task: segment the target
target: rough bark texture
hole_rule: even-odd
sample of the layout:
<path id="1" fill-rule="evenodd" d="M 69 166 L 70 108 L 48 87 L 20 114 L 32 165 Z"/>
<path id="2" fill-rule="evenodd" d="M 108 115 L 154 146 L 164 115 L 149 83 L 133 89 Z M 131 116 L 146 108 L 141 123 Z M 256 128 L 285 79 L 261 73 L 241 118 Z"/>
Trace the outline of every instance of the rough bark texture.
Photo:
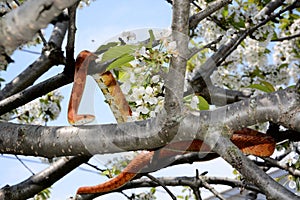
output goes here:
<path id="1" fill-rule="evenodd" d="M 0 46 L 5 48 L 5 53 L 9 54 L 13 51 L 19 46 L 24 43 L 30 41 L 37 32 L 39 30 L 46 27 L 53 19 L 53 18 L 57 16 L 66 8 L 72 5 L 79 0 L 28 0 L 18 8 L 10 12 L 0 19 Z"/>

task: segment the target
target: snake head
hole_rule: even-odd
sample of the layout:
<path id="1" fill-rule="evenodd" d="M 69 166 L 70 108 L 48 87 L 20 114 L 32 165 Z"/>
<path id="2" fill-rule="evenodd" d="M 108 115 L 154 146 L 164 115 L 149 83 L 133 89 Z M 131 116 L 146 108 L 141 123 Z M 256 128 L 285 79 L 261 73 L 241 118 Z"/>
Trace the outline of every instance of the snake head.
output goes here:
<path id="1" fill-rule="evenodd" d="M 69 112 L 68 118 L 68 122 L 72 125 L 77 125 L 75 126 L 81 125 L 88 124 L 86 123 L 91 123 L 93 120 L 94 122 L 95 116 L 91 115 L 80 115 L 70 116 L 70 114 Z"/>

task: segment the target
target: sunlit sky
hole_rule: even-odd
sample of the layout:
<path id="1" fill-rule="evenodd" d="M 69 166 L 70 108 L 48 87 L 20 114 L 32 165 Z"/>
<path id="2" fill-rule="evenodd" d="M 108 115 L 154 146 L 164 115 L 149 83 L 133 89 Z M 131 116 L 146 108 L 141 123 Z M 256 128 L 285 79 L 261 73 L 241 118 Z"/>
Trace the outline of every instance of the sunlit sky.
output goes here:
<path id="1" fill-rule="evenodd" d="M 82 50 L 86 49 L 92 51 L 96 50 L 99 46 L 114 36 L 123 32 L 141 28 L 169 28 L 171 23 L 171 15 L 172 13 L 171 6 L 163 0 L 128 0 L 124 1 L 116 0 L 103 1 L 94 1 L 90 6 L 79 10 L 77 17 L 77 30 L 75 50 L 76 55 Z M 79 186 L 97 184 L 106 180 L 105 178 L 93 173 L 84 171 L 80 169 L 76 169 L 53 185 L 51 192 L 51 199 L 56 200 L 66 199 L 74 194 Z M 227 176 L 231 174 L 232 170 L 229 165 L 219 159 L 203 163 L 198 163 L 195 165 L 182 165 L 158 171 L 153 175 L 162 176 L 191 176 L 195 175 L 195 170 L 199 169 L 200 173 L 204 171 L 209 171 L 208 175 L 217 176 Z M 2 173 L 0 177 L 0 188 L 7 184 L 12 185 L 24 180 L 32 174 L 17 160 L 13 156 L 5 155 L 5 157 L 0 156 L 0 169 Z M 1 77 L 9 81 L 33 62 L 39 56 L 22 51 L 16 51 L 12 57 L 16 62 L 8 67 L 8 71 L 1 73 Z M 93 102 L 97 118 L 97 123 L 111 123 L 115 121 L 109 109 L 103 102 L 103 98 L 100 92 L 96 93 L 94 98 L 88 98 Z M 59 89 L 64 96 L 62 104 L 62 111 L 58 120 L 49 123 L 48 125 L 55 125 L 68 126 L 66 118 L 68 100 L 72 85 L 70 84 Z M 26 160 L 38 160 L 31 157 L 20 157 L 26 158 L 25 162 L 35 174 L 47 166 L 46 164 L 33 163 Z M 55 66 L 39 79 L 40 81 L 59 73 L 63 70 L 63 66 Z M 105 162 L 104 157 L 98 156 L 91 161 L 102 169 Z M 114 193 L 113 196 L 106 195 L 98 199 L 126 199 L 123 195 Z M 157 195 L 159 199 L 171 199 L 163 189 L 158 189 Z M 36 47 L 30 47 L 30 50 L 40 52 L 42 47 L 38 46 Z M 47 39 L 52 28 L 51 27 L 45 31 Z M 133 192 L 143 191 L 141 189 L 125 192 L 130 195 Z M 178 195 L 179 188 L 171 188 L 171 191 L 176 191 Z M 83 168 L 94 170 L 87 166 L 82 165 Z M 203 193 L 207 196 L 210 193 Z M 63 48 L 66 47 L 64 42 Z"/>

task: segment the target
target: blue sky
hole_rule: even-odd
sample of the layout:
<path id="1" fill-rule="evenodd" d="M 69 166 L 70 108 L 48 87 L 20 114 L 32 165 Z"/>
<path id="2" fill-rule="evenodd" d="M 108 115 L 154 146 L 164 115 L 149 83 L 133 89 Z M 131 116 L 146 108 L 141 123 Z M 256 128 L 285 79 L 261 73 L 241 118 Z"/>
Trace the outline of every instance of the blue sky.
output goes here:
<path id="1" fill-rule="evenodd" d="M 96 50 L 98 46 L 104 43 L 112 37 L 125 31 L 141 28 L 166 28 L 170 27 L 172 10 L 170 5 L 163 0 L 128 0 L 124 1 L 116 0 L 103 1 L 94 1 L 90 6 L 79 10 L 77 17 L 77 30 L 75 50 L 76 55 L 82 50 L 86 49 L 92 51 Z M 97 184 L 107 179 L 98 175 L 78 169 L 76 169 L 55 184 L 52 188 L 51 199 L 57 200 L 66 198 L 73 195 L 79 186 Z M 195 169 L 199 169 L 200 173 L 204 171 L 209 171 L 209 175 L 222 176 L 230 175 L 232 171 L 229 165 L 219 159 L 210 162 L 200 163 L 193 165 L 183 165 L 172 168 L 159 171 L 154 174 L 160 176 L 175 176 L 173 175 L 191 176 L 195 175 Z M 0 188 L 7 184 L 11 185 L 19 182 L 27 178 L 31 175 L 29 171 L 22 166 L 20 162 L 13 158 L 13 156 L 9 156 L 10 158 L 0 156 L 0 169 L 3 173 L 0 177 Z M 37 58 L 39 56 L 21 51 L 17 51 L 13 55 L 13 59 L 16 61 L 13 65 L 9 66 L 8 71 L 0 74 L 8 81 L 9 81 Z M 115 122 L 109 109 L 103 102 L 103 97 L 100 92 L 96 92 L 93 98 L 87 97 L 94 105 L 98 124 Z M 68 126 L 66 118 L 68 100 L 71 90 L 71 84 L 70 84 L 59 89 L 65 97 L 62 103 L 62 111 L 59 119 L 53 122 L 48 125 L 57 125 Z M 63 70 L 63 66 L 55 66 L 39 79 L 39 81 L 59 73 Z M 34 163 L 26 161 L 24 162 L 36 173 L 48 166 L 47 165 Z M 99 156 L 91 162 L 101 167 L 105 160 L 103 156 Z M 163 190 L 159 188 L 159 199 L 169 199 Z M 29 49 L 40 53 L 40 46 L 32 47 Z M 107 195 L 98 199 L 109 199 L 113 197 Z M 114 198 L 122 199 L 122 195 L 118 195 L 114 194 Z M 25 159 L 34 160 L 31 156 Z M 87 165 L 82 167 L 90 169 Z M 179 188 L 174 189 L 178 192 Z M 142 190 L 134 190 L 133 192 Z M 127 194 L 132 194 L 128 191 Z"/>

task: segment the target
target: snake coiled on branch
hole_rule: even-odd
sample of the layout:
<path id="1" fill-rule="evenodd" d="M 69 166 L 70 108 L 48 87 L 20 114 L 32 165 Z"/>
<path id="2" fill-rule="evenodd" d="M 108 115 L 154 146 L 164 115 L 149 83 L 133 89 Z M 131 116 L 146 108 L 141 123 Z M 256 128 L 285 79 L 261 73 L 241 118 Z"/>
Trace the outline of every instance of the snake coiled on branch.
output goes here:
<path id="1" fill-rule="evenodd" d="M 155 153 L 155 159 L 164 159 L 164 158 L 188 152 L 210 151 L 210 148 L 200 140 L 195 140 L 193 141 L 184 141 L 171 143 L 154 153 L 154 151 L 142 152 L 137 155 L 119 175 L 105 182 L 95 186 L 91 186 L 81 187 L 77 190 L 77 194 L 85 194 L 109 192 L 117 189 L 121 187 L 131 180 L 146 166 L 150 164 Z M 68 120 L 71 125 L 79 125 L 88 123 L 94 120 L 94 116 L 87 114 L 78 114 L 78 110 L 84 89 L 90 63 L 93 62 L 97 59 L 97 55 L 85 50 L 78 55 L 75 65 L 74 82 L 69 103 L 68 112 Z M 94 74 L 92 76 L 97 83 L 104 95 L 118 123 L 126 122 L 129 116 L 131 116 L 131 109 L 126 99 L 112 73 L 108 71 Z M 244 129 L 234 132 L 230 140 L 244 153 L 264 157 L 269 156 L 274 152 L 275 146 L 275 142 L 273 138 L 267 135 L 245 127 Z"/>

